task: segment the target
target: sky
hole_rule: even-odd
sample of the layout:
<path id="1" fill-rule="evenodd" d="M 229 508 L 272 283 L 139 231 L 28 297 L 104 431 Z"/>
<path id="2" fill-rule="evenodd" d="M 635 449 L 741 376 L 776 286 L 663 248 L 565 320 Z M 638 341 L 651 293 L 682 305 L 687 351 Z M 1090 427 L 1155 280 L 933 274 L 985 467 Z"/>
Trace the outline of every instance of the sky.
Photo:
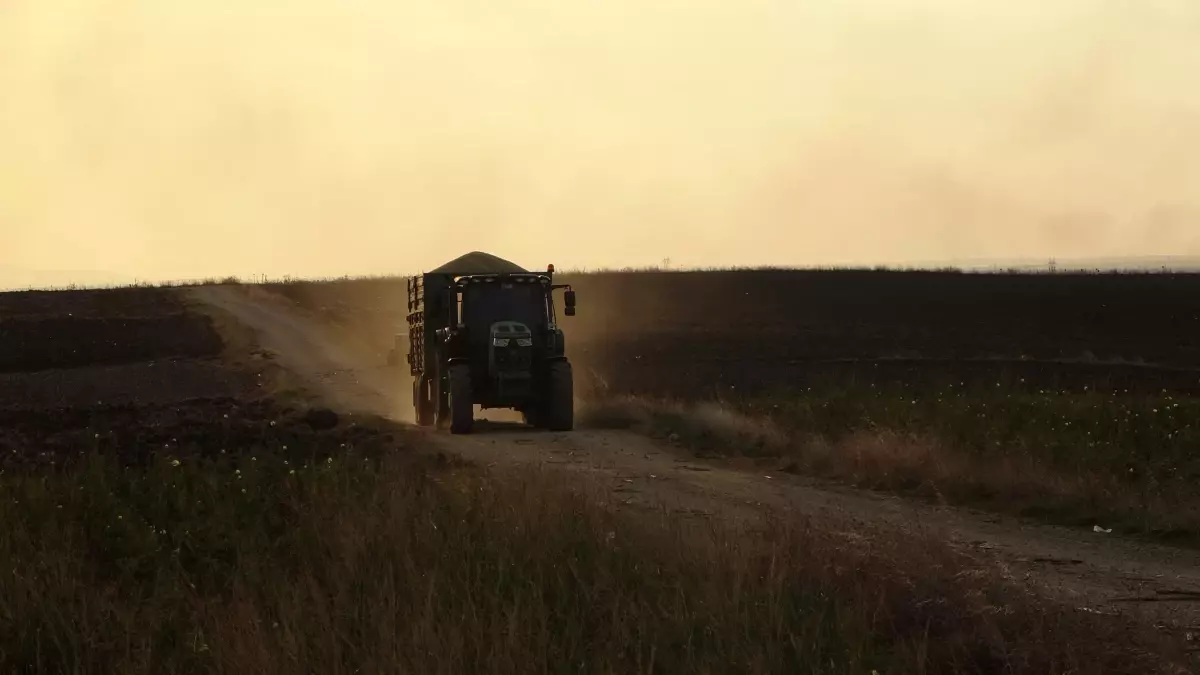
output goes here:
<path id="1" fill-rule="evenodd" d="M 231 275 L 311 276 L 404 273 L 428 269 L 469 250 L 487 250 L 531 267 L 588 268 L 645 265 L 839 265 L 985 258 L 1200 254 L 1200 4 L 1190 0 L 907 0 L 210 0 L 5 0 L 0 3 L 0 285 L 50 279 L 174 279 Z"/>

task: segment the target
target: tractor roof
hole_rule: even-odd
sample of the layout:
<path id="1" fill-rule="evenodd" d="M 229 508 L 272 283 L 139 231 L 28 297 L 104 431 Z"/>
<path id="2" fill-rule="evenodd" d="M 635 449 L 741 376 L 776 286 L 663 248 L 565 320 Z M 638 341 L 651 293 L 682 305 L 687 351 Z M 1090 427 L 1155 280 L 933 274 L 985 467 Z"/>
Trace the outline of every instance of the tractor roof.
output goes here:
<path id="1" fill-rule="evenodd" d="M 485 252 L 474 251 L 448 262 L 429 273 L 436 274 L 473 275 L 481 274 L 512 274 L 527 273 L 527 271 L 514 263 Z"/>

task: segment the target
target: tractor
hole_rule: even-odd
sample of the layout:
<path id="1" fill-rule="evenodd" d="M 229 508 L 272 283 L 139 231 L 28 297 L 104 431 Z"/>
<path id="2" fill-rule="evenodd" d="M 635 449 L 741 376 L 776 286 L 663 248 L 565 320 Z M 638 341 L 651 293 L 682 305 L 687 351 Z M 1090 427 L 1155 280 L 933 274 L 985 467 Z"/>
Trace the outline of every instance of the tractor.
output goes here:
<path id="1" fill-rule="evenodd" d="M 568 284 L 555 284 L 553 264 L 543 272 L 528 272 L 508 261 L 477 251 L 407 281 L 408 309 L 407 352 L 416 422 L 421 426 L 449 427 L 451 433 L 464 434 L 473 432 L 475 404 L 483 409 L 506 408 L 519 411 L 529 425 L 554 431 L 572 430 L 574 423 L 573 367 L 567 357 L 564 334 L 557 322 L 554 291 L 563 290 L 565 316 L 576 315 L 576 295 Z M 396 366 L 404 335 L 399 335 L 389 361 Z"/>

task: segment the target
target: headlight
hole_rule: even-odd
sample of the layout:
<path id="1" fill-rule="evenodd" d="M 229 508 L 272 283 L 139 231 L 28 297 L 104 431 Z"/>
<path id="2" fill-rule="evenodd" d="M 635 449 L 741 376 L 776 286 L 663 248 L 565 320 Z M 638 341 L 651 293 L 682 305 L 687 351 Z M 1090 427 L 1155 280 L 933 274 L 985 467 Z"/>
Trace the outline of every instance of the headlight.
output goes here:
<path id="1" fill-rule="evenodd" d="M 504 338 L 493 338 L 493 345 L 497 347 L 505 347 L 509 345 L 510 339 Z"/>
<path id="2" fill-rule="evenodd" d="M 517 345 L 523 347 L 533 347 L 533 342 L 532 338 L 521 338 L 517 340 Z"/>

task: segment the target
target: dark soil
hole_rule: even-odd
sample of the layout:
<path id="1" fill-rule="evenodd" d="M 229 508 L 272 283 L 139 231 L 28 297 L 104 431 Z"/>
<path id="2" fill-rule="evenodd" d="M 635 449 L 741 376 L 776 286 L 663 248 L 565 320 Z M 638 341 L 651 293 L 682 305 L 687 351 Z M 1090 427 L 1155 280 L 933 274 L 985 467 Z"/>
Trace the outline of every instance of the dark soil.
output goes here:
<path id="1" fill-rule="evenodd" d="M 784 387 L 809 387 L 831 382 L 924 385 L 993 385 L 999 381 L 1057 390 L 1091 388 L 1200 395 L 1200 309 L 1200 274 L 1093 274 L 1031 275 L 931 272 L 762 270 L 698 272 L 639 272 L 559 275 L 555 280 L 572 284 L 579 294 L 579 315 L 560 318 L 582 387 L 603 385 L 609 392 L 685 396 L 774 392 Z M 352 327 L 361 335 L 377 335 L 381 348 L 404 329 L 407 308 L 404 278 L 280 284 L 271 288 L 333 325 Z"/>
<path id="2" fill-rule="evenodd" d="M 121 364 L 167 358 L 214 357 L 221 352 L 222 342 L 208 317 L 188 312 L 175 292 L 157 287 L 106 291 L 0 293 L 0 372 L 29 372 L 86 366 Z"/>
<path id="3" fill-rule="evenodd" d="M 121 405 L 35 410 L 0 410 L 0 469 L 15 471 L 68 466 L 92 453 L 119 458 L 128 466 L 145 466 L 157 459 L 168 458 L 185 461 L 220 458 L 237 463 L 253 461 L 269 456 L 286 459 L 299 466 L 353 453 L 360 457 L 400 450 L 404 429 L 397 425 L 375 417 L 337 416 L 262 400 L 248 402 L 223 397 L 169 405 Z"/>

